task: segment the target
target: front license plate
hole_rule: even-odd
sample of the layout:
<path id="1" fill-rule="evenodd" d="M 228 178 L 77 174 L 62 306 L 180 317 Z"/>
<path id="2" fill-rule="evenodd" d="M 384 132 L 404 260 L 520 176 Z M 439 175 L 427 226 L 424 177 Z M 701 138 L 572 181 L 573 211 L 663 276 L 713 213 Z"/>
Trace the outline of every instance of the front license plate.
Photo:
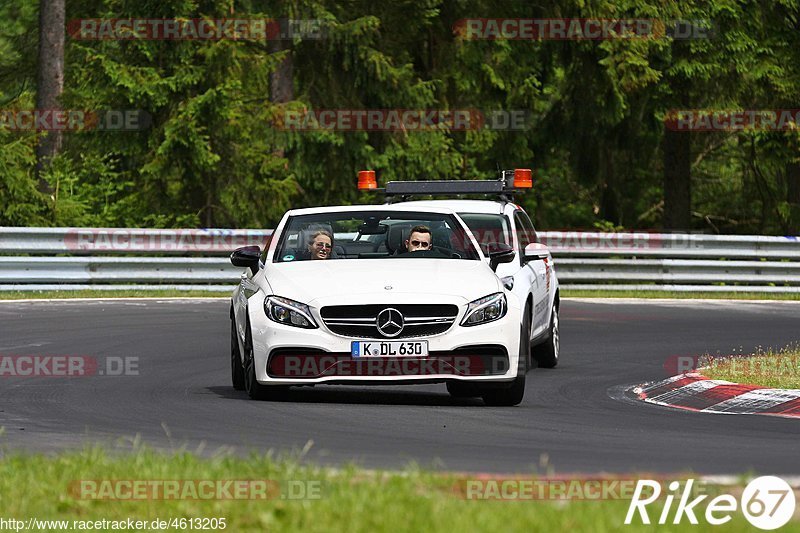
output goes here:
<path id="1" fill-rule="evenodd" d="M 353 357 L 428 357 L 428 341 L 351 341 L 351 353 Z"/>

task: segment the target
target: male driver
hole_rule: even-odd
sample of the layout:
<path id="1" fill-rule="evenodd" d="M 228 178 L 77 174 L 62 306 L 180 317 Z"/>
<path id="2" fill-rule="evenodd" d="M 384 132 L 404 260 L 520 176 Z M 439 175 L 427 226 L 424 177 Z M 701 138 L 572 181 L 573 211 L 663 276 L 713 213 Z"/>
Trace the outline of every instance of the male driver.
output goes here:
<path id="1" fill-rule="evenodd" d="M 409 237 L 405 242 L 405 244 L 407 251 L 411 252 L 423 250 L 430 250 L 431 248 L 432 238 L 431 231 L 427 226 L 419 225 L 412 228 L 410 232 Z"/>

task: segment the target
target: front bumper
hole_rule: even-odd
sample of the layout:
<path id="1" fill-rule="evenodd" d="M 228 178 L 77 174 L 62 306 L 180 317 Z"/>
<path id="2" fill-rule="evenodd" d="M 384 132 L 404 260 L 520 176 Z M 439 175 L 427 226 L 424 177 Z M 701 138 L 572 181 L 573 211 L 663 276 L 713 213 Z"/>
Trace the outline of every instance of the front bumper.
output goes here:
<path id="1" fill-rule="evenodd" d="M 277 385 L 308 385 L 322 383 L 351 383 L 370 384 L 414 382 L 434 382 L 452 380 L 491 383 L 509 382 L 517 376 L 520 333 L 520 311 L 514 298 L 509 298 L 508 311 L 502 319 L 483 325 L 464 327 L 459 324 L 466 310 L 466 301 L 453 299 L 447 303 L 457 303 L 460 311 L 455 323 L 446 333 L 403 340 L 428 340 L 429 357 L 351 357 L 351 341 L 368 339 L 348 337 L 332 333 L 324 324 L 319 315 L 319 309 L 312 308 L 312 314 L 319 325 L 318 329 L 304 329 L 278 324 L 268 319 L 263 310 L 263 295 L 252 296 L 248 309 L 252 331 L 256 378 L 259 383 Z M 396 303 L 420 301 L 420 294 L 399 298 Z M 371 339 L 376 341 L 393 339 Z"/>

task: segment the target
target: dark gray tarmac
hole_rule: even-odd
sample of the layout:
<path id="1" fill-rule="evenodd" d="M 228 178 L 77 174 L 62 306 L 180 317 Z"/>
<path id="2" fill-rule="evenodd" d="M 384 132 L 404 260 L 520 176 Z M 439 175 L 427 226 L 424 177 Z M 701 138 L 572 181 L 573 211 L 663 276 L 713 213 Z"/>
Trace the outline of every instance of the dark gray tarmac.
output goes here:
<path id="1" fill-rule="evenodd" d="M 170 301 L 166 300 L 0 303 L 0 355 L 83 355 L 99 358 L 135 357 L 139 375 L 71 377 L 0 377 L 0 448 L 48 451 L 74 448 L 96 442 L 124 448 L 136 439 L 159 449 L 187 448 L 209 455 L 228 448 L 239 454 L 251 451 L 302 452 L 307 459 L 326 464 L 357 463 L 365 467 L 392 468 L 414 462 L 423 466 L 460 471 L 588 473 L 607 472 L 800 474 L 800 420 L 758 416 L 715 415 L 673 410 L 625 400 L 621 392 L 626 386 L 667 377 L 664 363 L 670 356 L 749 351 L 758 346 L 780 346 L 800 340 L 800 304 L 792 302 L 724 302 L 678 301 L 616 302 L 565 299 L 562 304 L 562 357 L 556 370 L 535 369 L 529 374 L 525 401 L 515 408 L 488 408 L 479 400 L 453 400 L 442 385 L 359 387 L 333 386 L 295 389 L 284 402 L 255 402 L 230 387 L 228 302 L 221 300 Z"/>

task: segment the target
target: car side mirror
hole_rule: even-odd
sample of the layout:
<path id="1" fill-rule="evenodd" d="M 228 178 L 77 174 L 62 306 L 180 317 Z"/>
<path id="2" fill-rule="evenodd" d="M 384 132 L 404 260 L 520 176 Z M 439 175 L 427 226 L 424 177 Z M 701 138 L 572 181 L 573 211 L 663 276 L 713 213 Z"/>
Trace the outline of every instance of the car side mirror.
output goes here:
<path id="1" fill-rule="evenodd" d="M 236 249 L 231 255 L 230 258 L 231 263 L 236 267 L 249 268 L 254 275 L 258 272 L 261 252 L 260 246 L 247 246 Z"/>
<path id="2" fill-rule="evenodd" d="M 550 258 L 550 253 L 549 249 L 546 245 L 539 243 L 530 243 L 525 247 L 524 252 L 524 261 L 527 262 L 537 260 L 544 260 Z"/>
<path id="3" fill-rule="evenodd" d="M 486 244 L 485 250 L 490 260 L 490 266 L 493 271 L 496 270 L 497 266 L 502 263 L 507 263 L 513 261 L 515 254 L 513 247 L 509 244 L 498 242 L 491 242 Z"/>

